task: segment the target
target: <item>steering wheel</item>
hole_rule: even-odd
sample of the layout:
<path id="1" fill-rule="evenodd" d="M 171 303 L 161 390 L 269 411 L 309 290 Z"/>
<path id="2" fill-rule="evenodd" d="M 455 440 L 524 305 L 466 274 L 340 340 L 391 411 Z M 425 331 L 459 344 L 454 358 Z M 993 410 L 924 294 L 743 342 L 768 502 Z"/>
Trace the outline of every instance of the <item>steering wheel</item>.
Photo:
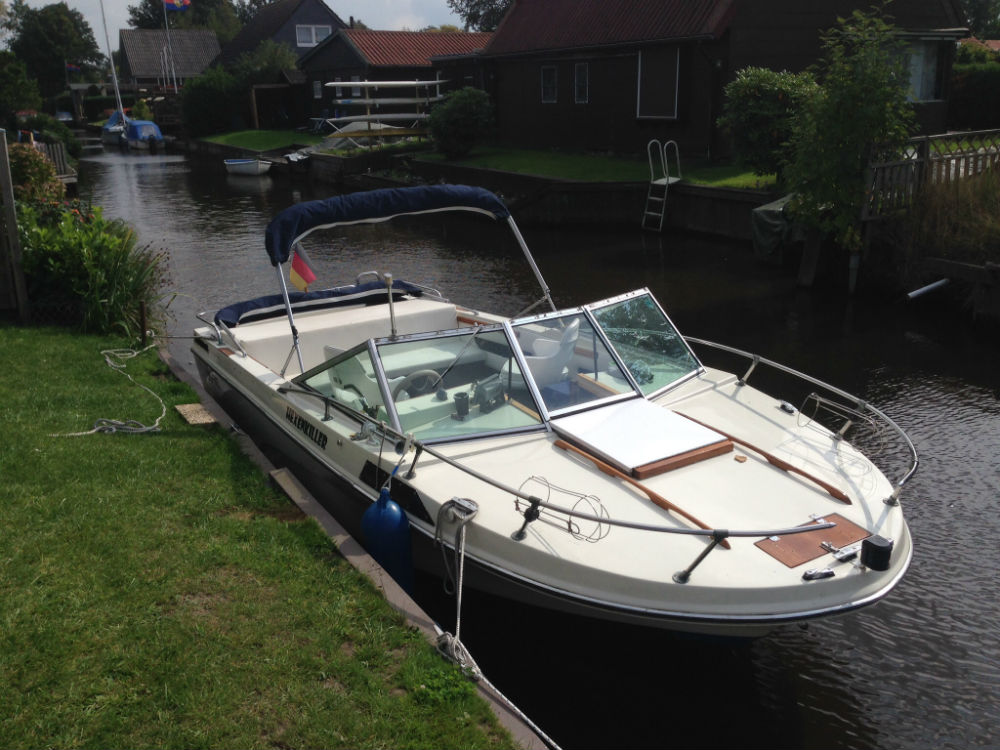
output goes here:
<path id="1" fill-rule="evenodd" d="M 407 390 L 409 386 L 414 385 L 416 394 L 420 395 L 428 392 L 438 384 L 440 378 L 437 372 L 431 369 L 419 369 L 407 375 L 394 387 L 391 395 L 394 401 L 397 400 L 398 396 L 403 390 Z M 419 382 L 422 378 L 424 382 L 418 383 Z"/>

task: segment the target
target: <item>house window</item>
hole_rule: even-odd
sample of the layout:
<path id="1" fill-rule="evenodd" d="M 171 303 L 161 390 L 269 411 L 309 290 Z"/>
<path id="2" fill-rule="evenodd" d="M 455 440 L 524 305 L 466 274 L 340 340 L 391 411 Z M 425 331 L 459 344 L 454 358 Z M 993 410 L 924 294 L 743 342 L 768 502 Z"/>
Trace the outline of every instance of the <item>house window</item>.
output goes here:
<path id="1" fill-rule="evenodd" d="M 313 99 L 322 99 L 322 82 L 319 80 L 313 80 Z"/>
<path id="2" fill-rule="evenodd" d="M 542 103 L 556 103 L 557 99 L 557 70 L 555 66 L 541 66 L 541 99 Z"/>
<path id="3" fill-rule="evenodd" d="M 335 98 L 343 98 L 343 87 L 339 86 L 334 86 L 335 94 Z M 339 77 L 335 77 L 334 82 L 339 84 L 342 80 L 342 78 L 338 76 Z"/>
<path id="4" fill-rule="evenodd" d="M 331 34 L 332 28 L 328 25 L 296 25 L 296 41 L 298 47 L 313 47 Z"/>
<path id="5" fill-rule="evenodd" d="M 351 97 L 358 98 L 362 96 L 361 90 L 360 86 L 352 87 Z M 351 82 L 360 82 L 361 77 L 357 75 L 351 77 Z"/>
<path id="6" fill-rule="evenodd" d="M 577 63 L 575 67 L 574 92 L 574 101 L 578 104 L 585 104 L 589 102 L 589 63 Z"/>
<path id="7" fill-rule="evenodd" d="M 676 46 L 653 47 L 640 51 L 638 58 L 638 83 L 636 116 L 640 119 L 678 119 L 678 104 L 680 49 L 677 45 Z"/>
<path id="8" fill-rule="evenodd" d="M 909 76 L 909 97 L 911 101 L 925 101 L 939 99 L 940 95 L 938 70 L 940 45 L 937 41 L 927 40 L 911 41 L 907 50 L 907 65 Z"/>

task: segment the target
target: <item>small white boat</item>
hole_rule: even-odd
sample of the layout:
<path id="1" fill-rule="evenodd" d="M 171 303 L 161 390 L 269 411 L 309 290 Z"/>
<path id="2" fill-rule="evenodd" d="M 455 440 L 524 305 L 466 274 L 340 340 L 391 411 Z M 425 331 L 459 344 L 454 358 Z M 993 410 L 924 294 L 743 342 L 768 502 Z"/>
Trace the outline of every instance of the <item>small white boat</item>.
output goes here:
<path id="1" fill-rule="evenodd" d="M 256 176 L 266 174 L 271 167 L 271 162 L 258 159 L 243 158 L 237 159 L 225 159 L 224 163 L 228 173 L 232 174 Z"/>
<path id="2" fill-rule="evenodd" d="M 681 336 L 648 288 L 560 310 L 504 204 L 488 191 L 456 185 L 372 191 L 298 204 L 279 214 L 267 227 L 265 243 L 282 292 L 201 315 L 192 350 L 205 387 L 258 443 L 278 452 L 319 500 L 404 584 L 414 566 L 437 574 L 463 569 L 465 586 L 586 617 L 711 634 L 755 637 L 778 625 L 854 610 L 882 599 L 902 578 L 912 558 L 911 538 L 899 500 L 904 485 L 917 468 L 917 455 L 905 433 L 878 408 L 818 380 L 744 351 Z M 283 269 L 306 237 L 323 228 L 450 210 L 506 221 L 541 286 L 541 299 L 512 319 L 449 300 L 432 288 L 366 270 L 353 283 L 320 291 L 288 293 Z M 800 409 L 748 384 L 770 369 L 806 388 Z M 897 475 L 894 482 L 848 438 L 875 427 Z M 748 362 L 742 376 L 703 364 L 694 348 Z M 551 309 L 529 313 L 539 303 Z"/>

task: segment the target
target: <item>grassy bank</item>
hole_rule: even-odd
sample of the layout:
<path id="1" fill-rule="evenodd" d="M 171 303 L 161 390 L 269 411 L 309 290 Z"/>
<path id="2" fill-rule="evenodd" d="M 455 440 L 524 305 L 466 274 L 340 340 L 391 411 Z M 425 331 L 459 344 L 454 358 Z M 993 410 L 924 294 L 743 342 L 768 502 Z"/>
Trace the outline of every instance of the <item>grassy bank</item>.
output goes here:
<path id="1" fill-rule="evenodd" d="M 535 150 L 488 146 L 479 146 L 468 157 L 454 162 L 459 165 L 537 175 L 560 179 L 587 181 L 642 182 L 650 179 L 647 159 L 612 155 L 570 153 L 551 150 Z M 761 177 L 737 166 L 709 164 L 682 158 L 682 174 L 685 180 L 691 183 L 715 187 L 754 189 L 773 189 L 775 182 L 774 175 Z M 224 134 L 205 139 L 212 142 L 260 151 L 287 148 L 294 144 L 310 145 L 321 142 L 322 136 L 293 131 L 260 131 L 248 130 Z M 417 158 L 429 161 L 446 162 L 441 154 L 428 150 L 413 155 Z"/>
<path id="2" fill-rule="evenodd" d="M 100 351 L 120 343 L 51 329 L 26 329 L 0 325 L 0 343 L 8 368 L 0 384 L 0 469 L 4 479 L 0 517 L 5 539 L 0 565 L 0 676 L 0 734 L 6 747 L 509 747 L 513 744 L 468 682 L 393 612 L 370 583 L 339 557 L 321 529 L 274 490 L 220 427 L 188 426 L 173 406 L 196 401 L 192 390 L 174 379 L 152 350 L 126 363 L 127 371 L 162 397 L 167 409 L 160 434 L 53 436 L 88 430 L 101 417 L 154 423 L 162 409 L 155 399 L 106 365 Z"/>
<path id="3" fill-rule="evenodd" d="M 257 151 L 268 151 L 289 148 L 293 146 L 308 146 L 320 143 L 324 138 L 320 135 L 301 131 L 287 130 L 243 130 L 207 137 L 203 140 L 213 143 L 237 147 Z"/>
<path id="4" fill-rule="evenodd" d="M 477 147 L 467 158 L 452 162 L 464 166 L 492 169 L 570 180 L 624 182 L 644 182 L 650 179 L 648 163 L 645 158 L 629 158 L 622 156 L 591 154 L 578 154 L 547 150 L 537 150 L 491 147 Z M 681 161 L 681 172 L 684 180 L 696 184 L 720 187 L 758 189 L 774 188 L 774 177 L 759 177 L 736 166 L 707 164 L 696 161 Z M 430 161 L 447 162 L 442 155 L 432 152 L 420 153 L 418 158 Z"/>

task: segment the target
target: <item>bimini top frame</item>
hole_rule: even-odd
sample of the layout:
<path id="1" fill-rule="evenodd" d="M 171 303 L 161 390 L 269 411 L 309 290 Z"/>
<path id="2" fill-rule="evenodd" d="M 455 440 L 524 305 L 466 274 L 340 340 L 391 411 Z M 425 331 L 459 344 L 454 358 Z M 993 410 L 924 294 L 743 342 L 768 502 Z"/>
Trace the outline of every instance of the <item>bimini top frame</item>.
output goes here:
<path id="1" fill-rule="evenodd" d="M 495 219 L 505 219 L 542 289 L 543 297 L 528 309 L 547 301 L 552 311 L 556 310 L 549 288 L 508 209 L 496 195 L 482 188 L 458 185 L 437 185 L 386 189 L 344 195 L 296 204 L 278 214 L 268 225 L 265 235 L 265 246 L 272 265 L 276 267 L 296 352 L 302 365 L 294 319 L 281 264 L 288 261 L 294 247 L 313 231 L 346 225 L 384 222 L 401 216 L 456 211 L 479 213 Z"/>

